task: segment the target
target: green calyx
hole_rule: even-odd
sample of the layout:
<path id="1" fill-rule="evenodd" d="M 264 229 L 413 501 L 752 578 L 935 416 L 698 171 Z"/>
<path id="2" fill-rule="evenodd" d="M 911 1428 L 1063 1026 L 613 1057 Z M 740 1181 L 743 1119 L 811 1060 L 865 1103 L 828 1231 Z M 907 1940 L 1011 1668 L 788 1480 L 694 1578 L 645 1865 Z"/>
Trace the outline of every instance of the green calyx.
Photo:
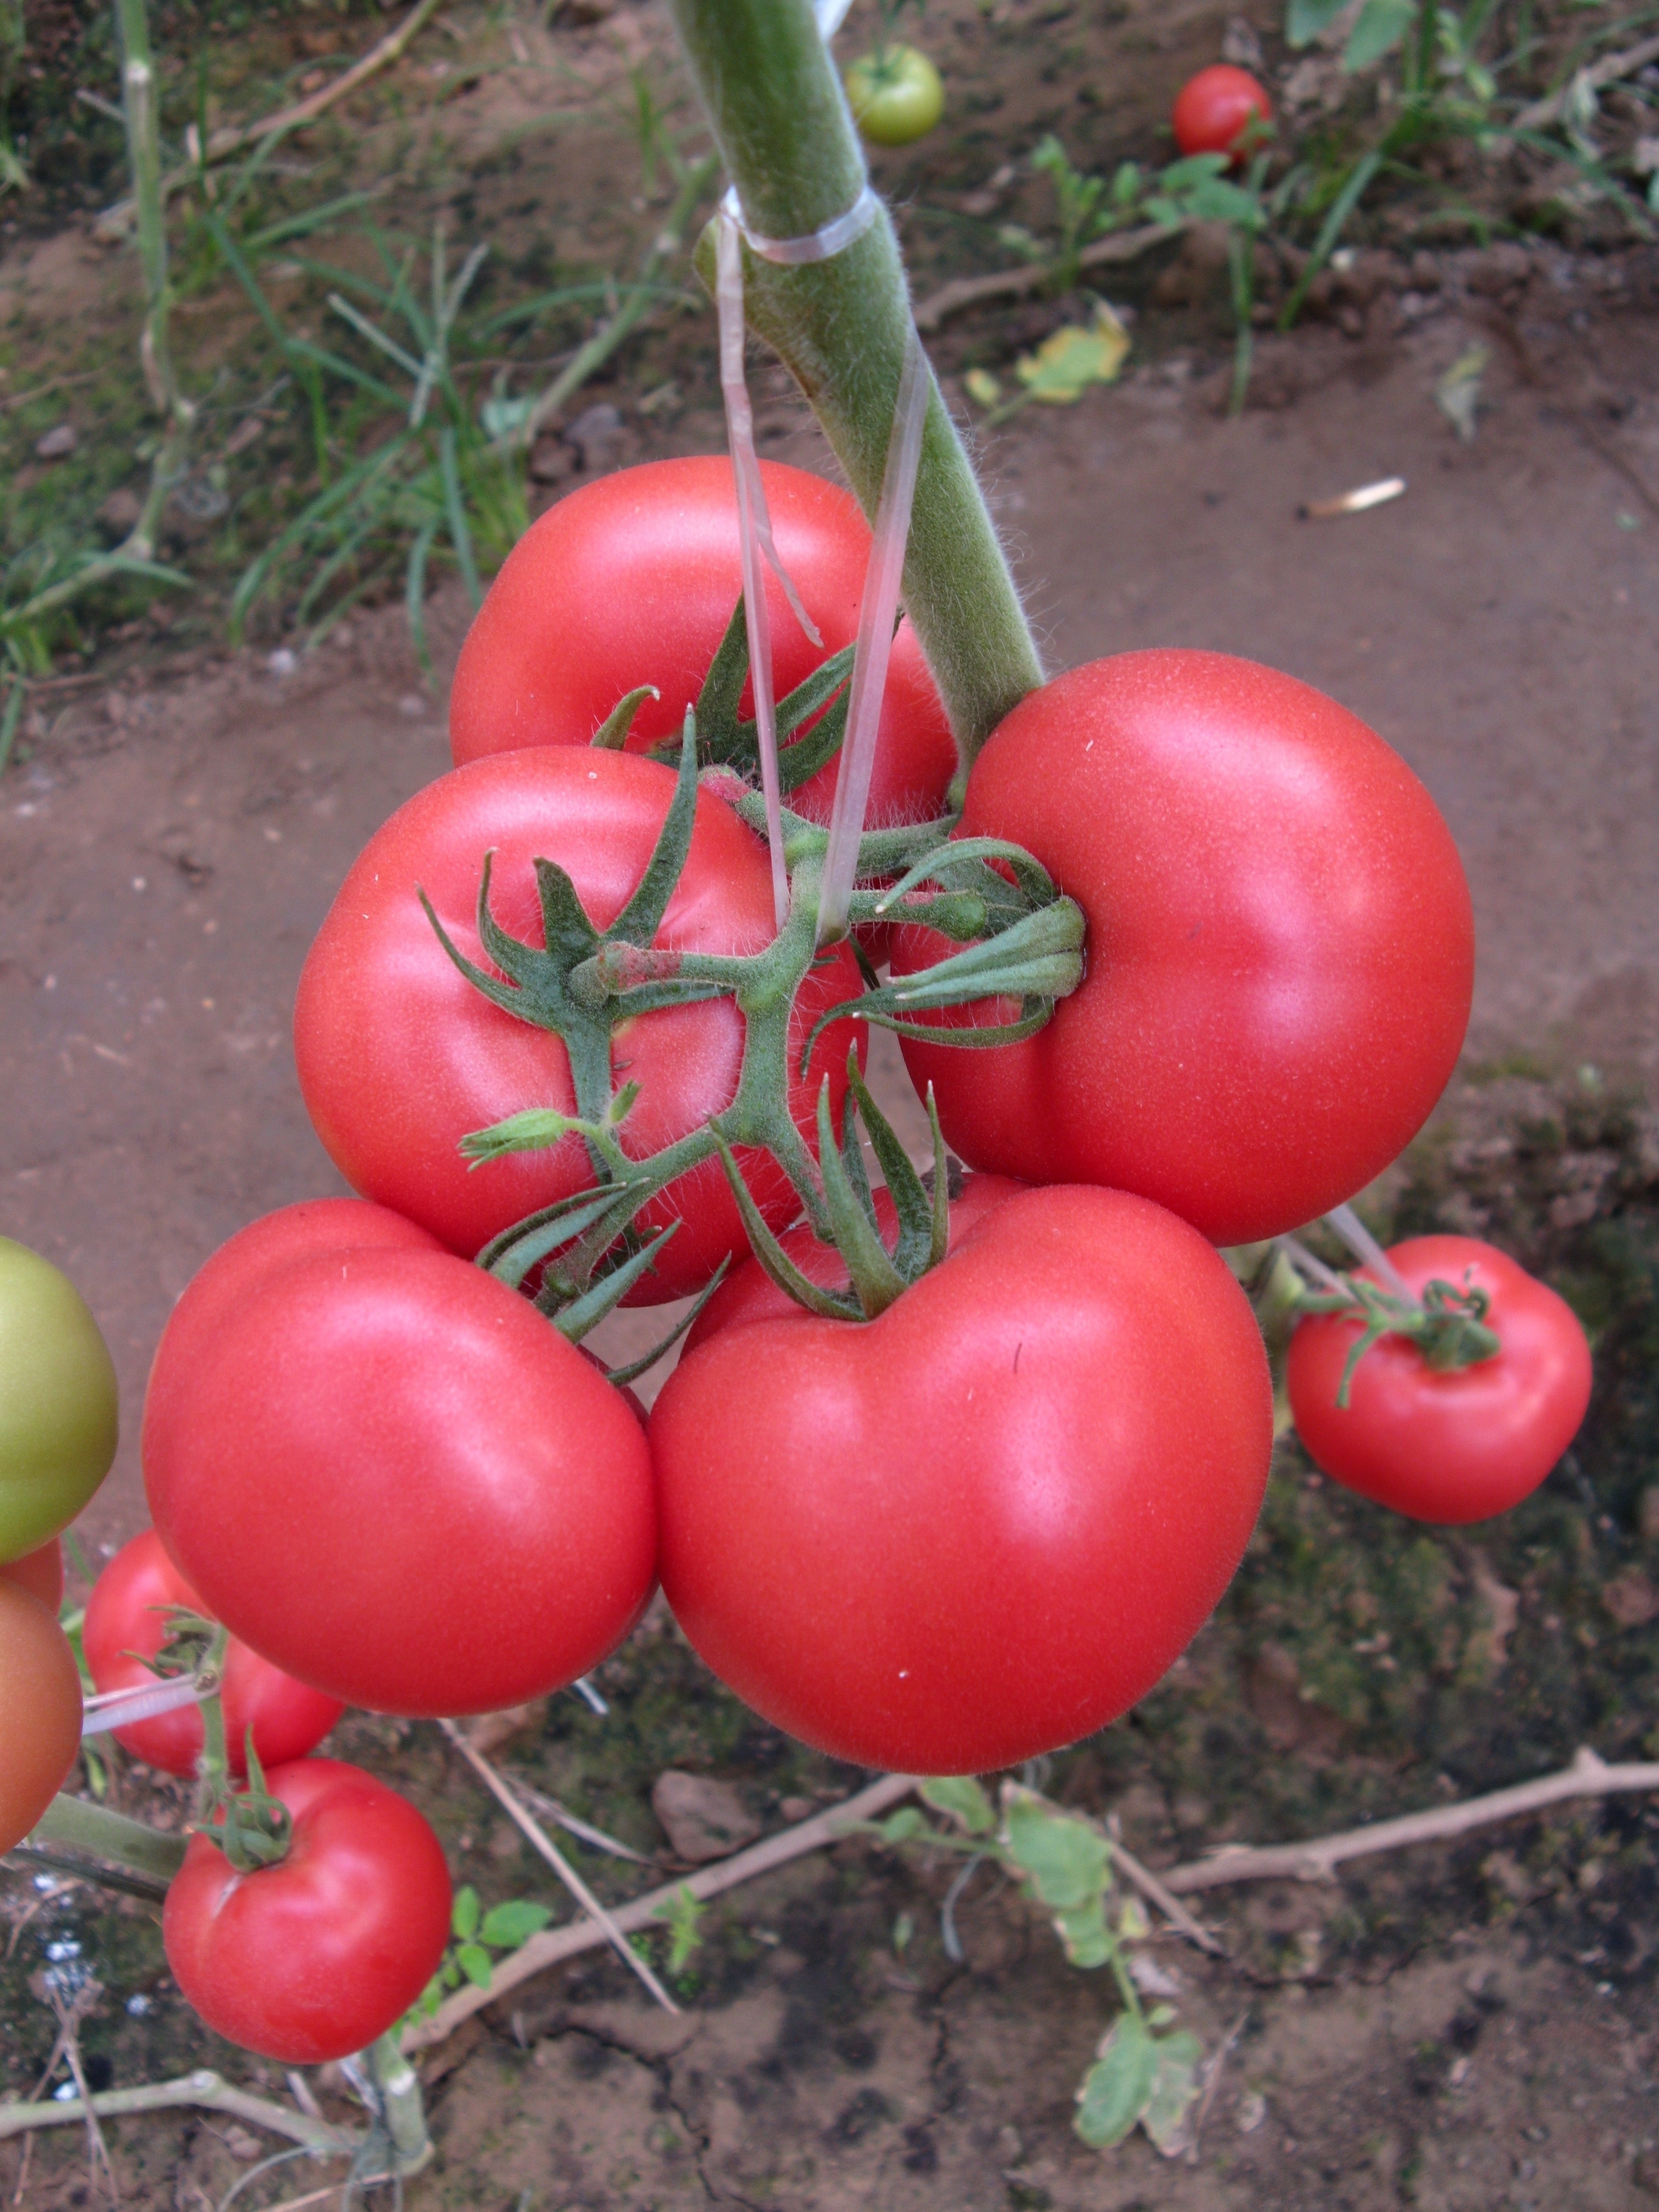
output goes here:
<path id="1" fill-rule="evenodd" d="M 1405 1299 L 1356 1274 L 1332 1278 L 1329 1288 L 1316 1291 L 1303 1285 L 1295 1301 L 1298 1314 L 1340 1314 L 1361 1319 L 1364 1324 L 1346 1359 L 1335 1402 L 1342 1409 L 1349 1406 L 1352 1378 L 1362 1359 L 1383 1337 L 1398 1336 L 1413 1342 L 1429 1367 L 1439 1372 L 1455 1372 L 1498 1356 L 1503 1341 L 1486 1321 L 1491 1303 L 1488 1292 L 1468 1280 L 1462 1288 L 1441 1279 L 1431 1279 L 1419 1300 Z"/>
<path id="2" fill-rule="evenodd" d="M 947 1255 L 949 1237 L 948 1161 L 931 1085 L 927 1097 L 934 1154 L 931 1192 L 916 1170 L 863 1080 L 855 1050 L 849 1054 L 842 1133 L 837 1144 L 826 1077 L 817 1103 L 818 1154 L 831 1241 L 847 1264 L 851 1288 L 842 1292 L 818 1286 L 795 1265 L 765 1222 L 744 1182 L 730 1146 L 720 1138 L 719 1152 L 756 1256 L 772 1280 L 805 1310 L 822 1317 L 855 1321 L 873 1319 Z M 890 1250 L 884 1243 L 858 1133 L 861 1116 L 897 1217 L 897 1236 Z"/>
<path id="3" fill-rule="evenodd" d="M 246 1733 L 245 1751 L 248 1787 L 240 1794 L 226 1794 L 222 1802 L 222 1820 L 201 1826 L 198 1830 L 222 1852 L 229 1864 L 240 1874 L 251 1874 L 279 1863 L 286 1856 L 291 1838 L 291 1819 L 286 1808 L 268 1793 L 251 1727 Z"/>
<path id="4" fill-rule="evenodd" d="M 930 1200 L 925 1236 L 906 1179 L 921 1187 L 858 1078 L 853 1095 L 902 1216 L 898 1247 L 889 1255 L 876 1234 L 857 1141 L 836 1143 L 825 1097 L 818 1112 L 819 1165 L 792 1113 L 792 1097 L 824 1027 L 837 1020 L 867 1020 L 942 1043 L 982 1047 L 1033 1034 L 1082 976 L 1083 915 L 1024 849 L 994 838 L 951 841 L 954 817 L 869 833 L 860 841 L 853 926 L 892 921 L 932 927 L 962 948 L 933 967 L 883 986 L 859 952 L 866 990 L 828 1006 L 803 1043 L 794 1034 L 798 993 L 817 964 L 842 956 L 817 944 L 819 890 L 828 833 L 786 807 L 782 827 L 791 892 L 786 920 L 771 943 L 752 955 L 684 952 L 654 942 L 690 853 L 701 779 L 758 835 L 765 835 L 764 800 L 746 773 L 758 769 L 753 726 L 737 718 L 748 653 L 739 605 L 681 731 L 672 800 L 638 887 L 608 929 L 592 924 L 567 872 L 544 859 L 535 861 L 544 940 L 538 945 L 511 938 L 491 912 L 492 855 L 483 859 L 476 922 L 488 968 L 461 952 L 422 894 L 428 916 L 448 958 L 495 1006 L 559 1036 L 568 1054 L 575 1111 L 532 1105 L 459 1140 L 472 1165 L 580 1139 L 587 1152 L 593 1184 L 511 1225 L 478 1254 L 478 1263 L 515 1291 L 536 1279 L 536 1304 L 572 1341 L 579 1340 L 648 1274 L 677 1222 L 644 1233 L 640 1215 L 674 1181 L 714 1158 L 763 1149 L 782 1166 L 815 1232 L 845 1252 L 854 1286 L 834 1309 L 851 1319 L 872 1316 L 936 1257 Z M 714 1120 L 647 1158 L 632 1158 L 623 1142 L 638 1085 L 613 1086 L 611 1041 L 617 1027 L 651 1011 L 729 996 L 744 1017 L 744 1049 L 736 1097 Z M 778 730 L 786 738 L 817 714 L 812 728 L 781 750 L 787 789 L 830 760 L 842 738 L 851 649 L 830 657 L 778 706 Z M 984 999 L 1015 1001 L 1015 1019 L 980 1028 L 932 1026 L 921 1017 Z M 629 691 L 595 737 L 597 745 L 620 747 L 648 686 Z M 769 1236 L 744 1186 L 738 1201 L 752 1241 Z"/>

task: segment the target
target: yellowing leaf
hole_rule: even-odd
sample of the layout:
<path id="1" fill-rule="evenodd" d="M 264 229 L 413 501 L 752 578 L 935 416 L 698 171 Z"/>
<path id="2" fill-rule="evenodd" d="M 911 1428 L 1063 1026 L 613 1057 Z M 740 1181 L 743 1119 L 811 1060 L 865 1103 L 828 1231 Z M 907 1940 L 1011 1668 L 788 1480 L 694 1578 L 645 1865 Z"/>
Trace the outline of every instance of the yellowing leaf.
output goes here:
<path id="1" fill-rule="evenodd" d="M 982 407 L 990 408 L 995 406 L 1001 398 L 1002 388 L 997 378 L 981 367 L 968 370 L 963 379 L 964 386 L 969 397 Z"/>
<path id="2" fill-rule="evenodd" d="M 1109 304 L 1099 302 L 1089 326 L 1066 325 L 1053 333 L 1034 354 L 1019 358 L 1015 372 L 1031 398 L 1051 404 L 1074 404 L 1091 385 L 1115 382 L 1132 344 L 1127 331 Z"/>

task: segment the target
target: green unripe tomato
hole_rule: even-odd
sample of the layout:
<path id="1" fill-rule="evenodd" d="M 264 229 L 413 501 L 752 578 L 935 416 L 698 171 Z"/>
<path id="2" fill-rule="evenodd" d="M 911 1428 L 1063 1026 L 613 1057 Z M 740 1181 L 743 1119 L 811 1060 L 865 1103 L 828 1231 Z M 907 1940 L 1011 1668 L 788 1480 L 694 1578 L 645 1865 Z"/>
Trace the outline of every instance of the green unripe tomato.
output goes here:
<path id="1" fill-rule="evenodd" d="M 923 52 L 905 45 L 888 44 L 852 63 L 845 73 L 844 82 L 852 112 L 864 137 L 872 143 L 890 147 L 903 146 L 924 136 L 939 124 L 944 107 L 944 88 L 937 68 Z"/>
<path id="2" fill-rule="evenodd" d="M 95 1322 L 75 1288 L 57 1268 L 19 1243 L 0 1237 L 0 1563 L 11 1561 L 46 1543 L 74 1520 L 109 1471 L 118 1440 L 118 1392 L 113 1364 Z"/>

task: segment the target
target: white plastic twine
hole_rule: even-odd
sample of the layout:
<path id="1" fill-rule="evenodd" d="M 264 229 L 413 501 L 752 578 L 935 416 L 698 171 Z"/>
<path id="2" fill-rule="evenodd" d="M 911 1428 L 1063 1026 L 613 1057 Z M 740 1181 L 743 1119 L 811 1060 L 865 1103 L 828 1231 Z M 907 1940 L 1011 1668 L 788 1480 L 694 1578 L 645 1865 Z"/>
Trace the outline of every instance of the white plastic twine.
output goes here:
<path id="1" fill-rule="evenodd" d="M 820 944 L 846 934 L 868 800 L 931 383 L 914 325 L 908 329 L 863 596 L 847 727 L 841 754 L 821 888 L 817 936 Z"/>
<path id="2" fill-rule="evenodd" d="M 202 1702 L 217 1685 L 201 1686 L 196 1676 L 189 1674 L 94 1696 L 84 1702 L 82 1733 L 83 1738 L 104 1733 Z"/>
<path id="3" fill-rule="evenodd" d="M 1384 1288 L 1413 1304 L 1414 1297 L 1395 1266 L 1350 1206 L 1343 1204 L 1328 1212 L 1324 1219 L 1360 1261 L 1370 1267 Z"/>
<path id="4" fill-rule="evenodd" d="M 725 194 L 716 222 L 716 295 L 722 391 L 737 489 L 746 630 L 777 925 L 781 928 L 787 913 L 788 887 L 783 847 L 770 626 L 763 588 L 763 558 L 775 571 L 806 635 L 821 649 L 823 642 L 781 560 L 773 538 L 754 438 L 753 418 L 744 374 L 743 241 L 759 258 L 786 267 L 825 261 L 854 244 L 874 222 L 880 205 L 866 179 L 852 207 L 813 234 L 782 240 L 756 233 L 745 222 L 735 187 Z M 855 662 L 820 898 L 818 942 L 846 934 L 900 590 L 930 382 L 914 325 L 909 326 L 862 602 Z M 826 45 L 847 15 L 851 0 L 814 0 L 817 27 Z"/>
<path id="5" fill-rule="evenodd" d="M 770 627 L 761 564 L 763 555 L 779 576 L 799 621 L 816 646 L 822 642 L 776 553 L 761 477 L 744 366 L 744 333 L 742 265 L 738 224 L 725 206 L 717 222 L 717 305 L 722 389 L 736 487 L 746 630 L 777 925 L 781 928 L 787 912 L 788 891 L 782 839 Z"/>

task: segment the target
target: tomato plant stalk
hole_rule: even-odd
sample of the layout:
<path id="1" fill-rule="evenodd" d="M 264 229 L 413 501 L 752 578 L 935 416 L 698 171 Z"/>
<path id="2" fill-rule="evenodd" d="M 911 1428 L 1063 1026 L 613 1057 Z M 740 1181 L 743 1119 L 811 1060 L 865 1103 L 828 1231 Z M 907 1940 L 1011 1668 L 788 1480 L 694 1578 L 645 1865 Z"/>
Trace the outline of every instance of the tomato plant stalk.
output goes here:
<path id="1" fill-rule="evenodd" d="M 749 226 L 763 238 L 807 236 L 850 210 L 866 185 L 865 163 L 844 96 L 807 0 L 670 0 L 684 50 Z M 967 763 L 1020 697 L 1042 683 L 1043 672 L 1001 547 L 969 459 L 930 373 L 931 389 L 904 574 L 905 603 L 928 659 Z M 752 325 L 787 365 L 811 403 L 866 514 L 873 515 L 879 496 L 911 319 L 908 292 L 896 240 L 884 210 L 854 243 L 819 263 L 780 267 L 744 249 L 746 313 Z M 706 234 L 696 257 L 700 272 L 713 290 L 714 244 Z"/>

